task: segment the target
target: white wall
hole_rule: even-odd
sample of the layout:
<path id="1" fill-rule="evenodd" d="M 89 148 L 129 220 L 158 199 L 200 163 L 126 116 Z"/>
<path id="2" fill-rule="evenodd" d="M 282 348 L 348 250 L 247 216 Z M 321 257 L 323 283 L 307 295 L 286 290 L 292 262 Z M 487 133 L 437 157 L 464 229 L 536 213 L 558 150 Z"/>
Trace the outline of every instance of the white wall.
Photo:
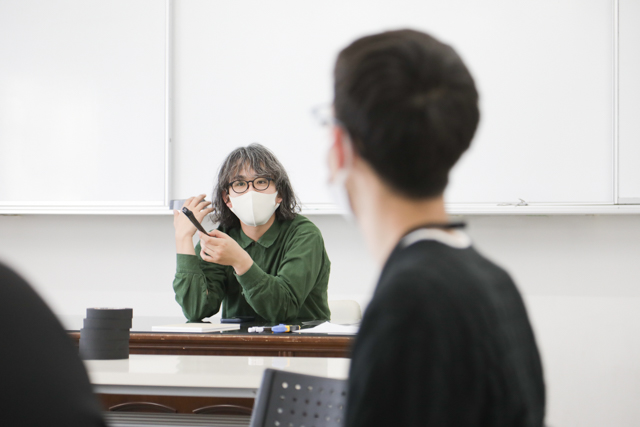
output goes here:
<path id="1" fill-rule="evenodd" d="M 126 306 L 134 308 L 134 313 L 139 316 L 179 316 L 183 314 L 174 299 L 172 282 L 176 267 L 172 216 L 0 216 L 0 259 L 16 268 L 36 287 L 59 315 L 82 315 L 88 306 Z M 319 216 L 312 218 L 322 229 L 332 264 L 330 299 L 354 299 L 363 305 L 367 303 L 377 275 L 377 270 L 366 253 L 359 233 L 338 216 L 325 217 Z"/>
<path id="2" fill-rule="evenodd" d="M 479 249 L 511 272 L 525 297 L 543 357 L 548 391 L 548 423 L 552 426 L 640 426 L 640 306 L 640 216 L 478 216 L 468 218 L 469 231 Z M 171 285 L 175 264 L 171 216 L 0 216 L 0 259 L 13 265 L 28 278 L 59 314 L 82 314 L 88 306 L 132 306 L 137 315 L 180 315 L 180 309 L 174 301 Z M 366 251 L 359 233 L 340 216 L 316 216 L 311 218 L 322 230 L 332 264 L 330 299 L 351 298 L 366 304 L 374 287 L 377 269 Z"/>

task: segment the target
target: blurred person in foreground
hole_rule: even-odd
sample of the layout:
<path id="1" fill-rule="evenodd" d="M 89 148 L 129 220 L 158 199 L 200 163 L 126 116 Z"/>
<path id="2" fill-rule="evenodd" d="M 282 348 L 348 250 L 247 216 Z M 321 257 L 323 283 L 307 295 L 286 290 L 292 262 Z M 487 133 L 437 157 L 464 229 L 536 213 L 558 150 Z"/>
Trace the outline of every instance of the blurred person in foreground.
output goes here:
<path id="1" fill-rule="evenodd" d="M 403 29 L 359 38 L 339 53 L 334 72 L 334 97 L 329 165 L 332 185 L 347 209 L 351 210 L 382 270 L 375 292 L 365 314 L 353 349 L 346 419 L 346 426 L 488 426 L 542 426 L 545 412 L 545 392 L 541 362 L 534 335 L 520 294 L 508 273 L 476 251 L 461 224 L 451 223 L 445 209 L 443 194 L 447 186 L 449 172 L 471 143 L 479 121 L 478 94 L 471 74 L 453 48 L 426 34 Z"/>
<path id="2" fill-rule="evenodd" d="M 0 264 L 0 324 L 3 330 L 2 347 L 0 351 L 0 425 L 25 427 L 38 426 L 57 427 L 80 426 L 104 427 L 100 405 L 94 394 L 85 369 L 67 333 L 50 309 L 25 280 L 8 267 Z"/>

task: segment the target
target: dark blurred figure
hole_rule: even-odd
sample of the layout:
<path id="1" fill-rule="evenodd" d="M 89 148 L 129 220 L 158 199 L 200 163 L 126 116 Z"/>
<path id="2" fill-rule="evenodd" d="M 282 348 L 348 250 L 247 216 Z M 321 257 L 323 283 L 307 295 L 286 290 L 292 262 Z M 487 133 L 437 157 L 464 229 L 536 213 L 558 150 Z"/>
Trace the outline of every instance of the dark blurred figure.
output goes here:
<path id="1" fill-rule="evenodd" d="M 93 393 L 86 371 L 68 335 L 47 305 L 24 280 L 8 267 L 0 264 L 0 327 L 2 332 L 0 356 L 0 425 L 26 427 L 33 426 L 62 427 L 85 426 L 105 426 L 98 401 Z"/>
<path id="2" fill-rule="evenodd" d="M 477 252 L 459 224 L 450 224 L 443 198 L 450 170 L 471 143 L 479 120 L 478 97 L 473 78 L 455 50 L 426 34 L 410 30 L 380 33 L 356 40 L 339 54 L 335 68 L 333 143 L 328 159 L 334 185 L 353 212 L 370 249 L 382 269 L 376 290 L 363 318 L 352 355 L 346 426 L 541 427 L 544 418 L 545 394 L 540 357 L 522 298 L 509 274 Z"/>

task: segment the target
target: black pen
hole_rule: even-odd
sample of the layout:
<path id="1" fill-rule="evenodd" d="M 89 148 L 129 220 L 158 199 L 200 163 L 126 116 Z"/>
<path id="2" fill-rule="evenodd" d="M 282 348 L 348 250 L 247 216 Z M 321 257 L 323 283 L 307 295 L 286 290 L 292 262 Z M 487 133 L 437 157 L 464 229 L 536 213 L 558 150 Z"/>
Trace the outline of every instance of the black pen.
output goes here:
<path id="1" fill-rule="evenodd" d="M 197 229 L 201 232 L 207 235 L 209 235 L 208 234 L 197 220 L 192 212 L 188 208 L 184 207 L 183 206 L 182 211 Z"/>

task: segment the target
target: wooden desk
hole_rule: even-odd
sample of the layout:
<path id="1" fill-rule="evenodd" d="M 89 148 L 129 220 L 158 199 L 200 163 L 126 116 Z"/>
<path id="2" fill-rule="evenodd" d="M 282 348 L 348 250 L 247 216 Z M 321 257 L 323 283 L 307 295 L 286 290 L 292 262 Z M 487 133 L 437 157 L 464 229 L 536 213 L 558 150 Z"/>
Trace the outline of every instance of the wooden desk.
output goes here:
<path id="1" fill-rule="evenodd" d="M 211 360 L 224 360 L 213 356 L 242 356 L 248 365 L 250 359 L 256 368 L 247 368 L 260 371 L 253 381 L 253 387 L 257 389 L 264 367 L 282 360 L 292 361 L 287 366 L 297 367 L 299 362 L 303 364 L 303 374 L 308 367 L 309 358 L 330 358 L 334 361 L 349 357 L 355 336 L 292 334 L 248 334 L 244 325 L 242 331 L 202 334 L 178 333 L 151 333 L 151 326 L 185 322 L 182 318 L 134 317 L 130 338 L 130 359 L 111 361 L 85 361 L 105 410 L 124 409 L 128 411 L 165 411 L 188 413 L 217 405 L 232 405 L 248 408 L 253 408 L 253 394 L 224 392 L 203 395 L 201 390 L 194 389 L 185 395 L 185 388 L 173 388 L 166 384 L 153 388 L 134 383 L 123 384 L 104 379 L 105 373 L 112 369 L 111 378 L 140 378 L 141 361 L 149 362 L 148 369 L 155 369 L 153 360 L 175 361 L 202 360 L 201 368 L 208 372 L 216 372 Z M 78 345 L 83 316 L 65 316 L 60 319 L 77 347 Z M 317 371 L 315 375 L 327 376 Z M 123 371 L 127 367 L 133 371 Z"/>
<path id="2" fill-rule="evenodd" d="M 137 402 L 146 404 L 147 408 L 154 406 L 167 408 L 180 413 L 190 413 L 203 407 L 221 404 L 231 404 L 252 408 L 254 399 L 261 382 L 263 373 L 266 368 L 273 368 L 311 375 L 342 379 L 347 378 L 350 363 L 349 359 L 339 358 L 265 357 L 223 356 L 209 356 L 131 355 L 129 359 L 117 360 L 89 360 L 84 362 L 95 391 L 101 398 L 106 411 L 116 405 Z"/>
<path id="3" fill-rule="evenodd" d="M 275 335 L 239 333 L 218 333 L 200 334 L 172 333 L 150 333 L 132 332 L 130 338 L 130 354 L 187 355 L 249 356 L 294 357 L 318 357 L 341 358 L 349 357 L 354 336 L 285 334 Z M 73 331 L 68 333 L 77 346 L 79 341 L 80 333 Z"/>
<path id="4" fill-rule="evenodd" d="M 179 333 L 151 333 L 151 325 L 178 323 L 186 320 L 173 318 L 154 318 L 134 317 L 130 340 L 130 354 L 187 355 L 247 356 L 284 357 L 316 357 L 345 358 L 350 357 L 351 347 L 355 337 L 346 335 L 302 334 L 250 334 L 246 332 L 248 326 L 243 326 L 240 331 L 231 331 L 203 334 Z M 79 330 L 82 325 L 82 316 L 68 316 L 62 320 L 76 346 L 78 345 L 80 335 Z"/>

